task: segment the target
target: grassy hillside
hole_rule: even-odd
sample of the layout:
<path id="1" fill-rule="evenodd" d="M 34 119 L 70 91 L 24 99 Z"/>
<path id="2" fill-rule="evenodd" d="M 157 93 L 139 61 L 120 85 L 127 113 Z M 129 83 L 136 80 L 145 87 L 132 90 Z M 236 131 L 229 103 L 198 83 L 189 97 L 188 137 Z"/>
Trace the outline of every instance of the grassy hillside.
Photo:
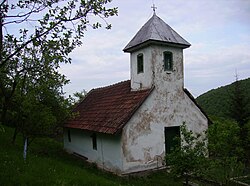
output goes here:
<path id="1" fill-rule="evenodd" d="M 208 115 L 213 116 L 228 118 L 230 118 L 230 110 L 229 112 L 230 107 L 231 97 L 230 97 L 234 88 L 234 83 L 232 83 L 232 84 L 215 89 L 213 89 L 203 94 L 196 99 L 198 103 L 205 111 Z M 241 87 L 244 92 L 244 96 L 246 100 L 250 101 L 250 78 L 247 79 L 239 81 Z M 248 104 L 248 109 L 250 112 L 250 104 Z"/>
<path id="2" fill-rule="evenodd" d="M 21 186 L 24 185 L 64 185 L 64 186 L 71 185 L 84 185 L 93 186 L 91 185 L 101 186 L 105 185 L 109 186 L 116 185 L 123 186 L 143 185 L 147 186 L 156 185 L 182 185 L 180 181 L 174 180 L 170 177 L 166 171 L 155 173 L 150 176 L 141 178 L 122 178 L 99 170 L 93 165 L 88 164 L 79 159 L 67 154 L 63 149 L 62 143 L 57 142 L 52 139 L 37 139 L 32 142 L 28 152 L 28 156 L 26 162 L 24 162 L 22 152 L 23 148 L 23 144 L 21 136 L 18 136 L 16 144 L 14 145 L 10 143 L 11 136 L 14 131 L 10 128 L 4 126 L 5 132 L 0 131 L 0 186 L 17 185 Z"/>

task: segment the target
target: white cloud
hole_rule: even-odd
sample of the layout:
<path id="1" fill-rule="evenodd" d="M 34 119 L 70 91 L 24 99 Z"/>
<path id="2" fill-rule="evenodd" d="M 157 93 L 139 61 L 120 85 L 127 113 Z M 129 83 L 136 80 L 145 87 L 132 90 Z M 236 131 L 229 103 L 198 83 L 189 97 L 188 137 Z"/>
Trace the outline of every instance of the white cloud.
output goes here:
<path id="1" fill-rule="evenodd" d="M 231 46 L 226 46 L 216 47 L 217 50 L 212 53 L 199 53 L 197 48 L 195 55 L 188 55 L 187 58 L 188 63 L 186 63 L 186 85 L 191 88 L 196 95 L 198 95 L 210 89 L 225 85 L 231 83 L 235 80 L 235 76 L 236 70 L 239 75 L 240 79 L 244 79 L 250 77 L 250 52 L 249 54 L 250 47 L 249 45 L 241 44 Z"/>
<path id="2" fill-rule="evenodd" d="M 184 51 L 185 79 L 185 85 L 196 96 L 210 89 L 233 82 L 236 68 L 241 78 L 246 78 L 250 76 L 250 51 L 250 38 L 249 34 L 250 28 L 250 1 L 244 0 L 191 0 L 187 1 L 179 0 L 168 1 L 162 0 L 155 1 L 157 14 L 183 37 L 193 45 Z M 118 81 L 129 79 L 129 54 L 124 54 L 122 50 L 140 28 L 152 15 L 152 1 L 138 0 L 129 0 L 125 1 L 113 1 L 110 6 L 118 6 L 119 10 L 119 16 L 108 19 L 113 28 L 109 31 L 103 29 L 93 30 L 89 29 L 86 33 L 82 47 L 76 49 L 71 56 L 73 60 L 72 64 L 63 66 L 62 70 L 71 80 L 71 84 L 64 88 L 69 94 L 84 89 L 89 89 L 114 83 Z"/>

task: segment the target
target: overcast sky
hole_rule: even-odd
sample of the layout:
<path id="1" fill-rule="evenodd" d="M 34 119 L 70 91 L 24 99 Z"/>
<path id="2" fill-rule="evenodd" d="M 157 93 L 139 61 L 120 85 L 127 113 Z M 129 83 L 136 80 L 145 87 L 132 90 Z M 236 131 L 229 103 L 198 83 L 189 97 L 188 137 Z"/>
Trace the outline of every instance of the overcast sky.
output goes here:
<path id="1" fill-rule="evenodd" d="M 125 80 L 130 79 L 129 54 L 122 51 L 126 45 L 153 14 L 151 7 L 154 2 L 156 6 L 156 14 L 176 31 L 191 44 L 190 48 L 184 50 L 184 72 L 185 82 L 184 86 L 196 97 L 209 90 L 232 83 L 235 79 L 236 69 L 240 79 L 244 79 L 250 77 L 250 0 L 153 0 L 114 0 L 109 6 L 117 6 L 119 11 L 118 16 L 110 18 L 107 21 L 113 25 L 111 30 L 100 29 L 96 30 L 88 29 L 83 40 L 83 45 L 71 54 L 72 64 L 64 65 L 61 70 L 71 81 L 70 85 L 65 86 L 64 90 L 68 95 L 84 89 L 88 91 L 94 88 L 105 86 Z"/>

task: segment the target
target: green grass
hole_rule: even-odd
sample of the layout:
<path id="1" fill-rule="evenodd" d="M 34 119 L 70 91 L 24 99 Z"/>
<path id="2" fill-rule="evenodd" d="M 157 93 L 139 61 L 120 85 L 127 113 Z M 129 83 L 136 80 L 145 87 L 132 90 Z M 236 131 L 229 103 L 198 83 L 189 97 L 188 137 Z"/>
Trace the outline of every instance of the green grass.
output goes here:
<path id="1" fill-rule="evenodd" d="M 250 175 L 246 176 L 248 177 L 243 177 L 236 179 L 235 180 L 246 183 L 246 184 L 250 184 Z"/>
<path id="2" fill-rule="evenodd" d="M 11 144 L 11 137 L 14 130 L 4 126 L 6 132 L 0 131 L 0 186 L 17 185 L 59 185 L 105 185 L 109 186 L 116 185 L 148 185 L 152 186 L 171 185 L 182 185 L 181 182 L 173 179 L 164 171 L 152 174 L 146 177 L 134 177 L 122 178 L 106 172 L 97 169 L 93 166 L 75 157 L 64 152 L 62 143 L 60 143 L 52 139 L 37 139 L 33 141 L 29 147 L 26 163 L 23 159 L 23 140 L 19 135 L 15 144 Z"/>

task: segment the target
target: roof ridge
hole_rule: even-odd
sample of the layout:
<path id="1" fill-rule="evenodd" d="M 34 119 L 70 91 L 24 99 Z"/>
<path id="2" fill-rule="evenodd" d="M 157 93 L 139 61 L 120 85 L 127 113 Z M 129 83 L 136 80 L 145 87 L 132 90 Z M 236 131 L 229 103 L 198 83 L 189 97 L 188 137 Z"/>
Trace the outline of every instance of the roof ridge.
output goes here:
<path id="1" fill-rule="evenodd" d="M 118 85 L 121 84 L 129 82 L 131 80 L 124 80 L 113 84 L 101 87 L 94 88 L 89 91 L 91 91 L 100 90 L 110 88 Z"/>

